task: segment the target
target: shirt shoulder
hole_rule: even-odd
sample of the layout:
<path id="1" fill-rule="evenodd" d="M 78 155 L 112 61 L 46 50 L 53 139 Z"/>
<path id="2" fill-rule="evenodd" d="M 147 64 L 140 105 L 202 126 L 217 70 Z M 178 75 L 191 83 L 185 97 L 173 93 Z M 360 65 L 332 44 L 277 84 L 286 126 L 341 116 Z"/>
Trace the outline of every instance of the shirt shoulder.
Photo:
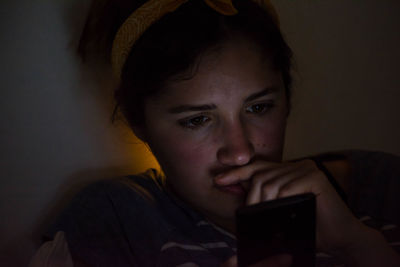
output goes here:
<path id="1" fill-rule="evenodd" d="M 51 240 L 58 231 L 63 231 L 74 260 L 90 264 L 101 264 L 97 266 L 133 266 L 138 257 L 131 251 L 138 251 L 137 245 L 146 241 L 152 229 L 158 229 L 161 233 L 149 246 L 159 246 L 163 241 L 163 227 L 156 218 L 160 217 L 158 208 L 159 200 L 163 194 L 163 189 L 160 178 L 154 170 L 150 170 L 143 174 L 98 181 L 87 186 L 76 195 L 69 204 L 59 215 L 44 235 L 44 239 Z M 151 216 L 155 220 L 148 220 Z"/>

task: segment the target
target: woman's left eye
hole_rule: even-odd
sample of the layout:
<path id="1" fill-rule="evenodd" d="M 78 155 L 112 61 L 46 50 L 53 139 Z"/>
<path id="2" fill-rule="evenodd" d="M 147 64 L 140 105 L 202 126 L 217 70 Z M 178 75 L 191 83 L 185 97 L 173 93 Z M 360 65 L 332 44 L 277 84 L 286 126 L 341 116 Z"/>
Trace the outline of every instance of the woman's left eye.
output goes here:
<path id="1" fill-rule="evenodd" d="M 246 112 L 254 114 L 259 115 L 266 113 L 267 111 L 273 107 L 273 104 L 271 103 L 261 103 L 259 104 L 255 104 L 250 106 L 246 108 Z"/>

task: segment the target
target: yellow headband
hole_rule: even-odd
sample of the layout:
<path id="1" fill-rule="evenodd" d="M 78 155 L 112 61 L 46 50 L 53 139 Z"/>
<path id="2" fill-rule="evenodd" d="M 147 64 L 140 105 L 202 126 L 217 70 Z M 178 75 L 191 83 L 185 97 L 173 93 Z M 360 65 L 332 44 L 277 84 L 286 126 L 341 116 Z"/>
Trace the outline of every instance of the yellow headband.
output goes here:
<path id="1" fill-rule="evenodd" d="M 122 69 L 133 45 L 148 28 L 166 14 L 174 11 L 189 0 L 150 0 L 133 12 L 121 26 L 117 33 L 113 43 L 111 59 L 113 72 L 119 80 L 121 76 Z M 204 0 L 206 4 L 216 11 L 224 15 L 234 15 L 239 12 L 234 7 L 231 0 Z M 279 25 L 278 17 L 276 12 L 269 0 L 251 0 L 257 3 L 262 7 L 268 10 L 278 25 Z"/>

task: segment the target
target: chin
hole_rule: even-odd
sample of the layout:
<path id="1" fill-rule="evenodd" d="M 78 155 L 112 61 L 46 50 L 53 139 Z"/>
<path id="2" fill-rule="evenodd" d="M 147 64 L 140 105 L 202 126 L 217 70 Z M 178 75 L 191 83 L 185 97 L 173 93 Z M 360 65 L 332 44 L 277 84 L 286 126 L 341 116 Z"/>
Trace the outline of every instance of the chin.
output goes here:
<path id="1" fill-rule="evenodd" d="M 216 205 L 211 206 L 211 207 L 216 215 L 225 220 L 235 220 L 235 216 L 237 208 L 244 206 L 245 202 L 243 198 L 231 198 L 233 199 L 229 199 L 221 200 L 218 206 Z"/>

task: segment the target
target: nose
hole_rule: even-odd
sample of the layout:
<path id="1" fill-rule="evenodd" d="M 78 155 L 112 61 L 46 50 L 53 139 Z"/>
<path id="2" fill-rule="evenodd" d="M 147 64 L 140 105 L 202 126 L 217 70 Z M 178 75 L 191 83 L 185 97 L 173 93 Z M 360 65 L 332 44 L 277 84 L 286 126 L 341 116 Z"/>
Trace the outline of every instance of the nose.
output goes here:
<path id="1" fill-rule="evenodd" d="M 254 147 L 249 138 L 248 137 L 248 133 L 246 133 L 246 129 L 242 126 L 242 123 L 236 123 L 224 128 L 221 138 L 222 142 L 221 146 L 217 152 L 217 157 L 219 162 L 224 165 L 231 166 L 241 166 L 249 163 L 254 155 Z"/>

